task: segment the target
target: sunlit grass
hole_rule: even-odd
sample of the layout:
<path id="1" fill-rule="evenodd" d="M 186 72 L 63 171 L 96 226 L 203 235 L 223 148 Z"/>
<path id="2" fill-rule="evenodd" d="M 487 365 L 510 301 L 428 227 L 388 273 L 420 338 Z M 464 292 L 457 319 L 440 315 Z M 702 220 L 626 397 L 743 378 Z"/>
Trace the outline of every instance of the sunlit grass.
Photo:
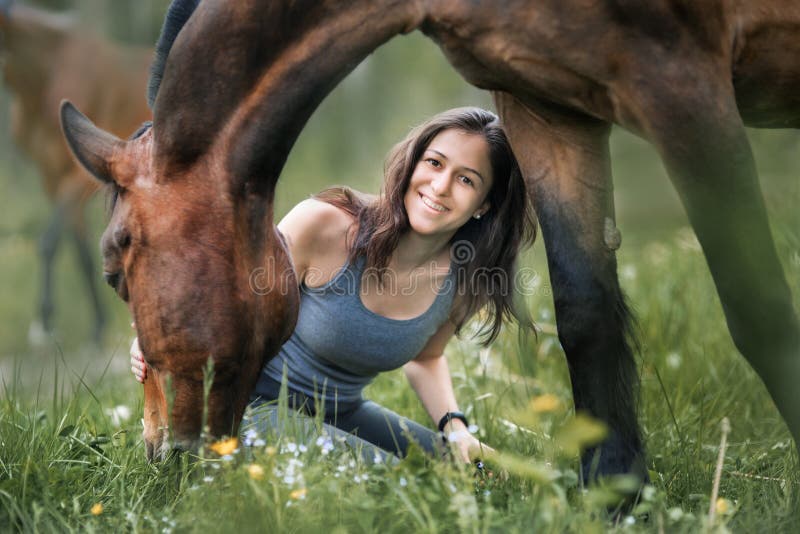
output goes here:
<path id="1" fill-rule="evenodd" d="M 581 491 L 574 448 L 596 431 L 571 415 L 571 401 L 560 347 L 548 324 L 548 296 L 535 297 L 530 304 L 544 330 L 519 353 L 516 334 L 510 330 L 489 350 L 479 351 L 469 340 L 457 341 L 448 348 L 457 394 L 483 439 L 502 453 L 485 471 L 413 455 L 396 465 L 363 465 L 347 452 L 328 448 L 324 439 L 305 441 L 290 432 L 281 436 L 246 435 L 211 447 L 206 459 L 190 461 L 186 456 L 159 464 L 146 463 L 140 436 L 140 389 L 124 371 L 79 381 L 67 360 L 58 358 L 57 375 L 42 380 L 48 391 L 16 388 L 14 374 L 6 385 L 0 410 L 0 529 L 45 530 L 84 529 L 179 530 L 216 530 L 222 525 L 235 530 L 308 532 L 322 528 L 344 532 L 464 531 L 469 532 L 595 530 L 693 531 L 724 526 L 735 531 L 789 531 L 798 525 L 798 465 L 789 436 L 761 384 L 731 344 L 701 256 L 685 230 L 632 256 L 620 255 L 624 283 L 638 309 L 643 351 L 639 359 L 642 378 L 641 409 L 652 482 L 631 512 L 614 518 L 605 511 L 632 487 L 625 478 Z M 369 397 L 425 423 L 424 411 L 398 372 L 381 376 L 368 390 Z M 723 416 L 730 418 L 732 429 L 723 466 L 715 524 L 706 524 Z M 532 357 L 534 365 L 519 365 Z"/>

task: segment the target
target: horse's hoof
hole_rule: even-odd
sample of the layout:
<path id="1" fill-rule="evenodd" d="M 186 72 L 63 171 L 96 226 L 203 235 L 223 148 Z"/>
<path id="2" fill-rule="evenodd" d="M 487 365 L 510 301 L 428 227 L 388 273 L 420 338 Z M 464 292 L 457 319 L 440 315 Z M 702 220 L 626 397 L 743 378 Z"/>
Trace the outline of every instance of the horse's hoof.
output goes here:
<path id="1" fill-rule="evenodd" d="M 28 334 L 28 341 L 30 346 L 37 348 L 43 347 L 47 342 L 50 336 L 40 321 L 35 320 L 30 323 Z"/>

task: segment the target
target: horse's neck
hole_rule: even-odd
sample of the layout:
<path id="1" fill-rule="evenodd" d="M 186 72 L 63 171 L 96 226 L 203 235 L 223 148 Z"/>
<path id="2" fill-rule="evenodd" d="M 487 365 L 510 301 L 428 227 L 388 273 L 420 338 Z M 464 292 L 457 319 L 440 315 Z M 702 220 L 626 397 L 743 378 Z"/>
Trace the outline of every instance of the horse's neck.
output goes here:
<path id="1" fill-rule="evenodd" d="M 195 15 L 182 33 L 170 55 L 169 65 L 156 102 L 156 128 L 160 153 L 183 155 L 184 163 L 213 150 L 226 154 L 227 166 L 241 190 L 247 182 L 259 182 L 268 197 L 291 148 L 307 120 L 325 96 L 372 51 L 395 35 L 412 30 L 421 23 L 423 12 L 410 0 L 356 0 L 337 7 L 321 2 L 290 3 L 265 1 L 248 2 L 229 13 Z M 226 78 L 224 85 L 209 82 L 208 65 L 222 66 L 213 76 Z M 192 101 L 186 101 L 186 86 L 195 87 Z M 215 8 L 201 3 L 199 10 Z M 212 101 L 215 109 L 207 109 Z M 219 46 L 220 41 L 231 46 Z"/>

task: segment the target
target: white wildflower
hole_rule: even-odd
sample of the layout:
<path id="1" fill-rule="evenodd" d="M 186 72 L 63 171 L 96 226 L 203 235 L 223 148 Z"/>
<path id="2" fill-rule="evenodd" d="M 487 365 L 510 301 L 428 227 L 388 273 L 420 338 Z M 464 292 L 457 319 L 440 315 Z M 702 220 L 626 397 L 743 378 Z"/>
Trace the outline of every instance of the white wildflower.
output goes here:
<path id="1" fill-rule="evenodd" d="M 322 455 L 326 455 L 334 449 L 334 444 L 330 437 L 323 435 L 316 439 L 316 446 L 320 447 Z"/>
<path id="2" fill-rule="evenodd" d="M 632 281 L 636 279 L 637 275 L 637 271 L 636 266 L 631 264 L 627 264 L 622 267 L 620 274 L 624 280 Z"/>
<path id="3" fill-rule="evenodd" d="M 682 362 L 682 358 L 680 354 L 676 352 L 670 352 L 666 357 L 666 365 L 672 369 L 676 369 L 680 368 Z"/>
<path id="4" fill-rule="evenodd" d="M 130 408 L 124 405 L 118 405 L 113 408 L 107 409 L 105 411 L 106 415 L 110 418 L 112 425 L 118 427 L 131 418 L 131 412 Z"/>
<path id="5" fill-rule="evenodd" d="M 674 521 L 678 521 L 682 518 L 684 514 L 682 509 L 678 507 L 673 507 L 668 510 L 667 514 L 670 520 Z"/>
<path id="6" fill-rule="evenodd" d="M 473 495 L 464 493 L 460 493 L 453 496 L 450 503 L 449 509 L 457 514 L 457 523 L 461 531 L 470 531 L 478 520 L 479 515 L 478 510 L 477 503 Z"/>
<path id="7" fill-rule="evenodd" d="M 246 430 L 243 436 L 242 441 L 245 446 L 254 446 L 255 441 L 258 437 L 258 432 L 254 429 L 251 428 Z"/>

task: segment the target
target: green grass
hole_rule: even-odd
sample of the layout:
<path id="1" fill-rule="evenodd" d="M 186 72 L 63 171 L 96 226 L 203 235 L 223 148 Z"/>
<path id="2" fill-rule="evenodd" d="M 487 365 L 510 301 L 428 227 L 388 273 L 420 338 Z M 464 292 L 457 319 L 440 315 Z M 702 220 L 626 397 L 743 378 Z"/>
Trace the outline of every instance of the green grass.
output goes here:
<path id="1" fill-rule="evenodd" d="M 625 479 L 585 491 L 578 488 L 576 457 L 567 451 L 587 429 L 576 424 L 569 411 L 570 398 L 563 356 L 554 335 L 543 333 L 520 353 L 514 332 L 507 332 L 491 349 L 481 352 L 467 340 L 454 342 L 448 349 L 458 398 L 480 428 L 481 437 L 507 455 L 491 477 L 476 477 L 473 469 L 413 456 L 395 466 L 357 464 L 347 453 L 325 454 L 312 442 L 306 452 L 289 450 L 296 436 L 267 437 L 265 447 L 242 448 L 226 460 L 214 456 L 191 463 L 185 458 L 152 465 L 145 461 L 138 419 L 141 410 L 140 389 L 125 371 L 105 370 L 117 356 L 96 356 L 94 374 L 71 370 L 67 359 L 57 355 L 50 376 L 21 380 L 12 373 L 6 382 L 0 414 L 0 530 L 217 530 L 309 532 L 321 528 L 341 532 L 404 532 L 412 529 L 429 532 L 661 530 L 690 532 L 708 528 L 747 532 L 762 531 L 788 532 L 798 528 L 798 464 L 789 436 L 761 384 L 732 346 L 701 255 L 688 230 L 681 230 L 670 238 L 650 244 L 634 254 L 620 254 L 622 279 L 637 307 L 643 345 L 641 410 L 652 482 L 632 514 L 615 523 L 604 510 L 626 486 Z M 418 420 L 427 420 L 422 408 L 398 372 L 381 376 L 368 390 L 368 396 Z M 729 417 L 732 426 L 719 492 L 730 508 L 710 526 L 706 521 L 723 417 Z M 541 326 L 551 324 L 547 283 L 544 279 L 531 304 Z M 536 414 L 530 408 L 530 398 L 553 394 L 559 401 L 555 410 Z M 128 421 L 115 421 L 108 414 L 117 405 L 126 405 L 134 415 Z M 247 471 L 253 463 L 263 468 L 264 478 L 254 479 Z M 787 270 L 795 282 L 800 267 L 790 262 Z M 293 482 L 285 479 L 290 465 L 294 465 Z M 102 514 L 92 515 L 91 508 L 102 503 Z M 23 390 L 21 383 L 42 385 Z"/>

